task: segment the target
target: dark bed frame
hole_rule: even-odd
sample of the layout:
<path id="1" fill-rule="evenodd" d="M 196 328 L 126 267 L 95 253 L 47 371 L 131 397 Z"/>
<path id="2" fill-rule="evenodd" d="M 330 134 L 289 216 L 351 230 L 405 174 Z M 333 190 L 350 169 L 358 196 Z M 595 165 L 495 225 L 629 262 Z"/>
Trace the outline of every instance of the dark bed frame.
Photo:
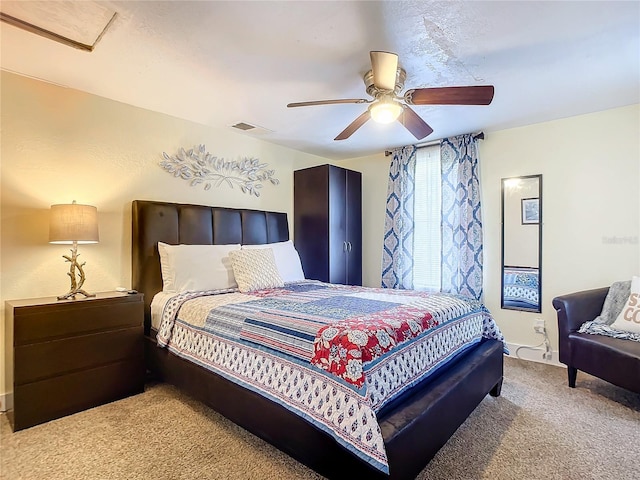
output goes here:
<path id="1" fill-rule="evenodd" d="M 467 350 L 440 371 L 415 387 L 382 413 L 379 419 L 390 468 L 390 476 L 383 475 L 338 444 L 332 437 L 283 407 L 212 372 L 156 346 L 155 333 L 150 324 L 150 304 L 154 295 L 162 289 L 162 283 L 157 241 L 172 244 L 262 244 L 289 240 L 289 231 L 286 213 L 269 212 L 150 201 L 134 200 L 132 206 L 132 287 L 145 295 L 145 351 L 147 367 L 158 379 L 172 384 L 319 473 L 330 478 L 383 478 L 404 479 L 415 478 L 488 393 L 499 397 L 503 378 L 503 345 L 496 340 L 486 340 Z"/>

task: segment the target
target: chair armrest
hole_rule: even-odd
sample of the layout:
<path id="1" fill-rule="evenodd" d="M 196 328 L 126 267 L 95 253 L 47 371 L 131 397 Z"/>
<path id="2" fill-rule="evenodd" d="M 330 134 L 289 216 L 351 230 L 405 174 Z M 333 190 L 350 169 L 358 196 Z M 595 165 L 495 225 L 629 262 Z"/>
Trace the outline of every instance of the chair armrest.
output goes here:
<path id="1" fill-rule="evenodd" d="M 558 328 L 566 327 L 567 333 L 577 331 L 583 323 L 593 319 L 600 315 L 604 301 L 609 291 L 609 287 L 604 287 L 560 296 L 553 299 L 553 305 L 558 315 Z"/>
<path id="2" fill-rule="evenodd" d="M 576 332 L 583 323 L 595 319 L 601 312 L 609 287 L 602 288 L 578 292 L 556 297 L 553 299 L 552 303 L 557 313 L 559 340 L 559 361 L 571 367 L 571 348 L 568 336 L 571 332 Z"/>
<path id="3" fill-rule="evenodd" d="M 566 329 L 566 333 L 577 331 L 584 322 L 595 319 L 601 312 L 609 287 L 602 288 L 578 292 L 556 297 L 552 300 L 553 305 L 557 312 L 559 328 L 561 330 Z"/>

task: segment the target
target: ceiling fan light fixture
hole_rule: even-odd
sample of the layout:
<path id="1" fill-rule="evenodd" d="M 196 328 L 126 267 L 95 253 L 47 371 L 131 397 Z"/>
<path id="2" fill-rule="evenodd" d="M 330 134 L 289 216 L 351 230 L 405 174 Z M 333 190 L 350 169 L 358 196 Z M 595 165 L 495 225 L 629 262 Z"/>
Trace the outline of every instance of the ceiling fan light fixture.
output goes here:
<path id="1" fill-rule="evenodd" d="M 368 108 L 372 119 L 378 123 L 387 124 L 397 120 L 403 109 L 402 105 L 392 100 L 381 100 L 374 103 Z"/>

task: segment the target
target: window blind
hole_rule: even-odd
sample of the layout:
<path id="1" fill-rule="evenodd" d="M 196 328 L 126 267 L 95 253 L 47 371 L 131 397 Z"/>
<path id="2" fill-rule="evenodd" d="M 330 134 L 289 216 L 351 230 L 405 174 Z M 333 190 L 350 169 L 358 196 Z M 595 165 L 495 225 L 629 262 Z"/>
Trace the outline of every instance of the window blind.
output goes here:
<path id="1" fill-rule="evenodd" d="M 413 277 L 414 288 L 420 290 L 439 291 L 441 286 L 441 184 L 440 145 L 419 148 L 416 153 L 414 225 L 414 266 Z"/>

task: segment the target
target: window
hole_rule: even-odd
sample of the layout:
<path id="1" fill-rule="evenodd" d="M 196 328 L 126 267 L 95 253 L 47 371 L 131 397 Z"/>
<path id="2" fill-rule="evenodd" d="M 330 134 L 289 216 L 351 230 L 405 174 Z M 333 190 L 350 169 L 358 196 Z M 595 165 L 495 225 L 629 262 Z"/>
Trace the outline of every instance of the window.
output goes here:
<path id="1" fill-rule="evenodd" d="M 414 258 L 413 281 L 415 289 L 420 290 L 439 291 L 441 287 L 441 182 L 440 145 L 419 148 L 416 153 L 416 160 L 414 200 Z"/>

